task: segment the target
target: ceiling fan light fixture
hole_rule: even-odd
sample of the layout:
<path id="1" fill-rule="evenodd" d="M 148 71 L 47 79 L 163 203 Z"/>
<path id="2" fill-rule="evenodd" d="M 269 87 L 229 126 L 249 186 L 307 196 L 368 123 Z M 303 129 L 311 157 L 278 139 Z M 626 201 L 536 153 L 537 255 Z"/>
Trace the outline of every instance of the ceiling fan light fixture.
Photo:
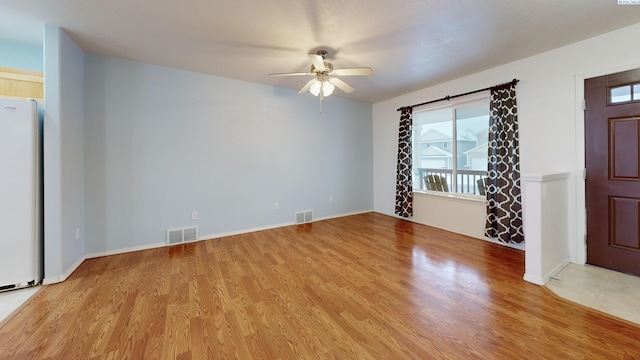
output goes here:
<path id="1" fill-rule="evenodd" d="M 317 80 L 313 83 L 309 89 L 309 92 L 313 94 L 314 96 L 318 96 L 319 95 L 322 88 L 322 84 L 319 80 L 315 79 Z"/>
<path id="2" fill-rule="evenodd" d="M 328 81 L 324 81 L 322 84 L 322 91 L 324 96 L 330 96 L 333 92 L 335 88 L 335 87 L 332 83 Z"/>

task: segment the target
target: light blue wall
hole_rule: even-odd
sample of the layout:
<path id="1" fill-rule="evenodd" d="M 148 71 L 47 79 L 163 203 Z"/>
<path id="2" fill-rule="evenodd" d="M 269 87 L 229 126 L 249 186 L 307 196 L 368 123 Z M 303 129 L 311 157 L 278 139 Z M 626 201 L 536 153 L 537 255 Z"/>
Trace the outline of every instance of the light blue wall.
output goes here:
<path id="1" fill-rule="evenodd" d="M 62 184 L 61 188 L 62 198 L 62 230 L 63 252 L 62 263 L 66 272 L 74 267 L 85 255 L 85 207 L 84 160 L 84 123 L 85 119 L 84 108 L 84 53 L 66 32 L 62 31 L 61 52 L 62 57 L 60 90 L 61 94 L 60 102 L 62 111 L 61 132 L 61 148 Z"/>
<path id="2" fill-rule="evenodd" d="M 0 40 L 0 66 L 42 72 L 44 68 L 43 51 L 42 47 L 11 42 Z"/>
<path id="3" fill-rule="evenodd" d="M 324 100 L 324 114 L 319 115 L 319 99 L 290 90 L 88 54 L 85 63 L 85 164 L 87 247 L 88 254 L 143 247 L 165 242 L 166 229 L 198 225 L 201 237 L 292 223 L 296 211 L 314 210 L 315 219 L 371 210 L 373 205 L 372 154 L 372 108 L 370 104 L 333 97 Z M 191 211 L 199 211 L 199 221 L 191 220 Z M 274 202 L 279 202 L 280 210 L 274 210 Z"/>
<path id="4" fill-rule="evenodd" d="M 45 83 L 44 94 L 47 104 L 44 112 L 43 135 L 44 190 L 44 277 L 46 282 L 63 274 L 62 255 L 63 249 L 62 245 L 61 226 L 62 211 L 60 186 L 61 182 L 61 172 L 60 145 L 61 141 L 60 124 L 60 93 L 59 89 L 61 56 L 60 51 L 60 39 L 62 30 L 57 26 L 47 25 L 44 29 L 44 54 L 45 58 L 44 79 Z"/>
<path id="5" fill-rule="evenodd" d="M 45 69 L 44 74 L 45 85 L 44 89 L 45 103 L 43 134 L 44 162 L 44 215 L 45 227 L 44 236 L 45 282 L 54 282 L 65 279 L 85 255 L 84 233 L 84 99 L 84 54 L 62 29 L 53 25 L 45 25 L 44 36 Z M 80 229 L 80 238 L 76 239 L 76 228 Z"/>

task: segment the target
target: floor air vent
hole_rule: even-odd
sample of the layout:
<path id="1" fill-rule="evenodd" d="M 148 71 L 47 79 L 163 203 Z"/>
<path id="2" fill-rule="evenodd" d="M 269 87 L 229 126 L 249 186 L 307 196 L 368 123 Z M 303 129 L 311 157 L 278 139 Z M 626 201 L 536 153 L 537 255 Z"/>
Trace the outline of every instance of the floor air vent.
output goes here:
<path id="1" fill-rule="evenodd" d="M 167 245 L 171 246 L 172 245 L 196 241 L 198 240 L 198 227 L 189 227 L 187 228 L 171 229 L 167 230 Z"/>
<path id="2" fill-rule="evenodd" d="M 301 224 L 311 222 L 313 221 L 313 211 L 308 211 L 304 212 L 301 212 L 295 213 L 295 224 Z"/>

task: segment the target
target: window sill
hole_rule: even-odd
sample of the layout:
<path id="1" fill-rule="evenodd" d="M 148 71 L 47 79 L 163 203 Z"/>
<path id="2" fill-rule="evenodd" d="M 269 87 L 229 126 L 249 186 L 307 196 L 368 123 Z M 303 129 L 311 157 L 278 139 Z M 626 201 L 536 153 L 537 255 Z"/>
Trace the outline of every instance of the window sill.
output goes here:
<path id="1" fill-rule="evenodd" d="M 433 197 L 450 200 L 458 202 L 477 204 L 482 204 L 483 206 L 486 202 L 486 198 L 484 196 L 476 195 L 472 195 L 456 194 L 425 190 L 413 190 L 414 196 L 425 197 Z"/>

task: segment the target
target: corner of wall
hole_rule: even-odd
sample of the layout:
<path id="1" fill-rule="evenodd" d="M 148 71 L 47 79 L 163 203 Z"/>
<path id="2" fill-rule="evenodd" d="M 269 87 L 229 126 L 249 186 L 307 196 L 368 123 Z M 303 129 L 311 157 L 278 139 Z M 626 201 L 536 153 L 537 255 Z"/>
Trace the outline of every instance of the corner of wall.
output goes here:
<path id="1" fill-rule="evenodd" d="M 84 153 L 83 141 L 84 101 L 76 101 L 83 98 L 84 71 L 82 67 L 78 68 L 78 64 L 84 64 L 84 53 L 59 26 L 44 24 L 44 95 L 45 99 L 43 127 L 43 143 L 44 227 L 44 275 L 48 282 L 65 277 L 84 259 L 85 245 L 77 229 L 84 229 L 84 185 L 83 162 L 74 158 Z"/>

